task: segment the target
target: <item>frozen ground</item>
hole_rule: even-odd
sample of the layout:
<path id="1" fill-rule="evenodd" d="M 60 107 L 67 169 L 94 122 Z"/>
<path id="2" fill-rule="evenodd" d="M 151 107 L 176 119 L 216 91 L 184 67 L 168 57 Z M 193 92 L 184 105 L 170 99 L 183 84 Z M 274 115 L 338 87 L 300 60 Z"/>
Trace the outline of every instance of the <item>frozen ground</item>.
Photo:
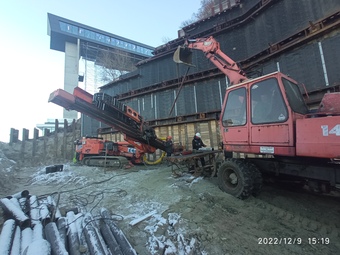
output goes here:
<path id="1" fill-rule="evenodd" d="M 269 185 L 265 185 L 261 194 L 243 201 L 235 198 L 221 191 L 216 184 L 216 178 L 194 178 L 183 170 L 183 174 L 180 178 L 173 175 L 170 167 L 164 165 L 154 166 L 138 166 L 125 170 L 112 170 L 101 168 L 78 166 L 65 163 L 63 172 L 45 174 L 45 167 L 18 168 L 14 162 L 7 159 L 4 155 L 0 153 L 0 196 L 4 197 L 25 190 L 39 197 L 51 195 L 56 199 L 60 193 L 60 208 L 78 207 L 81 212 L 90 212 L 95 216 L 103 206 L 108 209 L 115 215 L 118 225 L 123 231 L 138 254 L 296 254 L 340 254 L 340 200 L 336 194 L 324 196 L 309 193 L 303 190 L 295 190 Z M 329 244 L 314 244 L 311 238 L 329 238 Z"/>

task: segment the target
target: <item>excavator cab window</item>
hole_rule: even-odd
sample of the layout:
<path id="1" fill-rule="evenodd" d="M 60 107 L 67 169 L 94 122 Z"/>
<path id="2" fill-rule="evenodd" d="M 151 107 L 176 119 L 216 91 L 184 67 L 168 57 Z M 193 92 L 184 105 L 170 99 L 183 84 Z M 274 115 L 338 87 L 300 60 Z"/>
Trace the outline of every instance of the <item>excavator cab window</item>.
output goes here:
<path id="1" fill-rule="evenodd" d="M 253 84 L 251 87 L 251 99 L 252 119 L 252 123 L 257 124 L 271 123 L 282 122 L 286 121 L 288 117 L 287 108 L 285 104 L 276 78 L 270 78 Z"/>
<path id="2" fill-rule="evenodd" d="M 223 126 L 236 126 L 245 125 L 246 123 L 246 89 L 244 88 L 238 88 L 240 89 L 236 89 L 229 92 L 228 95 L 226 106 L 223 116 L 222 122 Z"/>
<path id="3" fill-rule="evenodd" d="M 309 110 L 303 98 L 299 88 L 296 84 L 284 78 L 282 78 L 282 80 L 285 90 L 288 101 L 290 106 L 294 112 L 302 114 L 307 114 Z"/>

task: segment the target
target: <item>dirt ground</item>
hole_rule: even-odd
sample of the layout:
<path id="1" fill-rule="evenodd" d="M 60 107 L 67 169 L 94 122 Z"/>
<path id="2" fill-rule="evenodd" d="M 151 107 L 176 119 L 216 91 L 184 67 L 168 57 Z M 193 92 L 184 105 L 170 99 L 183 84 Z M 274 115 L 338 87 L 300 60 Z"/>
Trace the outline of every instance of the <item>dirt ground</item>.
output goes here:
<path id="1" fill-rule="evenodd" d="M 340 254 L 340 198 L 338 194 L 323 195 L 313 194 L 302 189 L 290 189 L 285 186 L 265 184 L 259 197 L 251 197 L 245 200 L 240 200 L 221 191 L 216 184 L 218 178 L 195 178 L 184 169 L 181 177 L 173 175 L 171 169 L 164 164 L 155 166 L 138 166 L 123 170 L 112 170 L 101 168 L 82 166 L 65 163 L 63 172 L 45 174 L 45 167 L 17 168 L 13 162 L 2 160 L 0 164 L 1 184 L 0 192 L 1 198 L 28 189 L 31 194 L 41 197 L 52 194 L 56 200 L 58 191 L 60 195 L 60 207 L 78 207 L 81 212 L 90 212 L 95 216 L 103 206 L 108 209 L 115 215 L 118 225 L 123 231 L 138 254 L 281 254 Z M 152 216 L 134 225 L 131 222 L 151 212 Z M 316 237 L 319 243 L 314 243 Z"/>

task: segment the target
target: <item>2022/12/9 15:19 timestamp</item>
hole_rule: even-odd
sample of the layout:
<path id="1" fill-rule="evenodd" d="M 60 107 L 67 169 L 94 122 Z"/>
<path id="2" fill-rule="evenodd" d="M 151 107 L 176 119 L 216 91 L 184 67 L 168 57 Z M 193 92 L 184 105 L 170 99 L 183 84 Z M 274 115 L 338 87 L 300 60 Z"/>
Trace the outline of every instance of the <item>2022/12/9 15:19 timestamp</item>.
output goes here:
<path id="1" fill-rule="evenodd" d="M 258 238 L 258 244 L 267 245 L 282 245 L 280 244 L 287 245 L 293 244 L 300 245 L 306 243 L 310 244 L 311 245 L 316 245 L 320 244 L 321 245 L 325 245 L 330 244 L 330 238 L 326 237 L 326 238 L 309 237 L 306 239 L 298 237 L 287 237 L 283 238 L 267 237 L 260 238 L 262 237 Z"/>
<path id="2" fill-rule="evenodd" d="M 326 237 L 326 238 L 309 237 L 308 239 L 307 237 L 308 244 L 314 245 L 319 244 L 326 245 L 330 244 L 330 238 Z"/>

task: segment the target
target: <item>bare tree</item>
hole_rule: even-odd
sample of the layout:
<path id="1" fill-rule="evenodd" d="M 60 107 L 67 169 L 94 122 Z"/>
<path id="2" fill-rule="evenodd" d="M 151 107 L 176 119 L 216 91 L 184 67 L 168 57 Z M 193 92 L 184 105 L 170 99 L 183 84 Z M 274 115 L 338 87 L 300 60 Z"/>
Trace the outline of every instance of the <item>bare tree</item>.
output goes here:
<path id="1" fill-rule="evenodd" d="M 198 19 L 197 20 L 196 15 L 197 14 L 193 13 L 191 18 L 182 22 L 180 26 L 180 28 L 186 27 L 187 26 L 197 21 Z"/>
<path id="2" fill-rule="evenodd" d="M 165 44 L 171 41 L 172 40 L 174 40 L 169 37 L 163 36 L 162 38 L 162 42 Z"/>
<path id="3" fill-rule="evenodd" d="M 201 7 L 195 15 L 197 19 L 197 20 L 204 19 L 212 15 L 213 13 L 212 11 L 215 5 L 215 1 L 213 0 L 201 0 Z"/>
<path id="4" fill-rule="evenodd" d="M 96 64 L 101 66 L 102 67 L 101 78 L 103 82 L 108 82 L 112 81 L 116 79 L 123 74 L 136 70 L 136 67 L 134 62 L 129 53 L 116 49 L 108 49 L 106 50 L 101 50 L 100 52 L 100 56 L 97 60 Z"/>
<path id="5" fill-rule="evenodd" d="M 198 13 L 193 13 L 191 19 L 189 19 L 185 21 L 182 22 L 180 27 L 182 28 L 191 24 L 201 19 L 207 18 L 213 14 L 213 11 L 212 11 L 215 5 L 217 5 L 214 3 L 220 0 L 201 0 L 201 6 L 197 12 Z"/>

